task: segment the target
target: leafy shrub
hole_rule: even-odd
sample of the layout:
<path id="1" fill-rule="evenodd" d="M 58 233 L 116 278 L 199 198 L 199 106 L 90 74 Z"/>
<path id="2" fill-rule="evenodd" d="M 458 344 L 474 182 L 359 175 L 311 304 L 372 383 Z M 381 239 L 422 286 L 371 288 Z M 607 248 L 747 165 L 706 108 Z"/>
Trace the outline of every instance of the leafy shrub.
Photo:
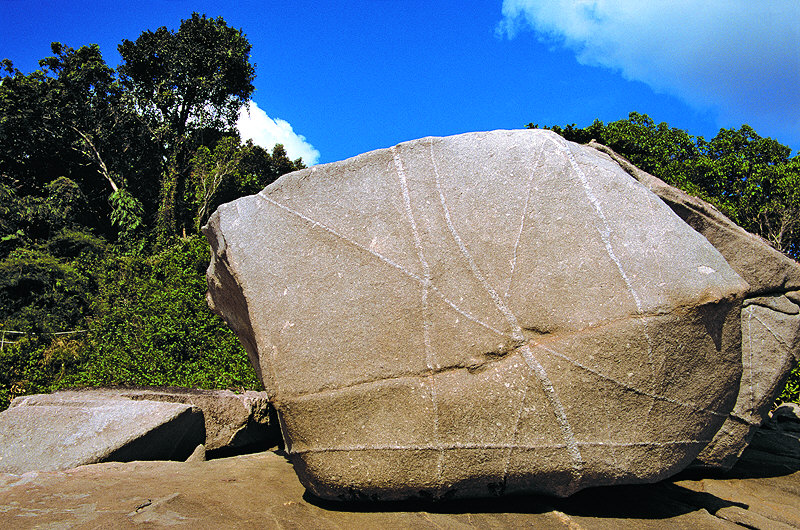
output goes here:
<path id="1" fill-rule="evenodd" d="M 7 257 L 0 262 L 0 323 L 2 329 L 41 333 L 48 333 L 68 329 L 72 329 L 82 321 L 90 305 L 89 301 L 93 291 L 91 279 L 87 274 L 87 262 L 80 260 L 69 263 L 62 262 L 48 253 L 41 250 L 22 248 L 15 250 Z"/>
<path id="2" fill-rule="evenodd" d="M 787 382 L 786 386 L 777 400 L 776 404 L 784 402 L 789 402 L 800 403 L 800 364 L 798 364 L 792 371 Z"/>
<path id="3" fill-rule="evenodd" d="M 76 182 L 62 176 L 49 183 L 45 186 L 48 193 L 45 202 L 45 209 L 49 227 L 63 227 L 91 225 L 91 208 L 88 200 Z"/>
<path id="4" fill-rule="evenodd" d="M 116 384 L 165 385 L 211 388 L 258 388 L 260 384 L 238 339 L 222 320 L 211 312 L 205 300 L 206 284 L 205 273 L 209 260 L 209 246 L 203 237 L 194 236 L 149 257 L 133 254 L 113 257 L 102 264 L 98 271 L 98 294 L 94 301 L 84 362 L 77 374 L 64 378 L 64 383 L 90 386 Z"/>
<path id="5" fill-rule="evenodd" d="M 4 340 L 14 341 L 14 344 L 4 343 L 0 353 L 0 410 L 7 408 L 13 398 L 25 394 L 50 392 L 63 386 L 66 376 L 76 372 L 79 365 L 83 362 L 84 334 L 77 333 L 63 336 L 43 335 L 5 335 Z"/>
<path id="6" fill-rule="evenodd" d="M 132 238 L 136 232 L 142 228 L 144 224 L 143 218 L 145 213 L 142 203 L 125 189 L 118 189 L 111 194 L 109 199 L 112 209 L 110 216 L 111 223 L 119 229 L 119 237 L 123 240 L 128 240 Z"/>
<path id="7" fill-rule="evenodd" d="M 63 229 L 44 243 L 43 249 L 56 258 L 65 259 L 75 259 L 86 253 L 90 257 L 99 258 L 104 256 L 108 249 L 105 241 L 89 233 L 70 229 Z"/>

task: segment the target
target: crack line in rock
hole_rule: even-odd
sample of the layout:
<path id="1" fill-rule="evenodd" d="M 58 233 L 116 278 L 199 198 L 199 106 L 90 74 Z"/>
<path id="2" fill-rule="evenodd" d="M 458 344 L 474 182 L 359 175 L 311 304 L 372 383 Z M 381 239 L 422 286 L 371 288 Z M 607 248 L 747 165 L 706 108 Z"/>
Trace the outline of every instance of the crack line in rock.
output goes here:
<path id="1" fill-rule="evenodd" d="M 645 391 L 622 382 L 587 366 L 555 350 L 533 340 L 534 347 L 543 349 L 543 350 L 601 378 L 616 384 L 626 389 L 647 397 L 668 402 L 692 410 L 693 412 L 710 414 L 717 417 L 727 418 L 728 414 L 722 414 L 718 412 L 702 408 L 695 404 L 682 402 L 669 397 Z"/>
<path id="2" fill-rule="evenodd" d="M 576 481 L 581 480 L 583 464 L 582 456 L 575 440 L 573 431 L 566 416 L 566 413 L 560 400 L 545 369 L 532 354 L 530 347 L 526 344 L 519 349 L 522 356 L 525 361 L 538 377 L 544 389 L 560 427 L 565 440 L 568 451 L 571 457 Z"/>
<path id="3" fill-rule="evenodd" d="M 774 332 L 771 327 L 767 324 L 752 311 L 751 314 L 758 322 L 762 324 L 763 327 L 767 329 L 776 341 L 788 351 L 791 351 L 791 348 L 789 344 L 787 344 L 784 338 Z"/>
<path id="4" fill-rule="evenodd" d="M 452 236 L 469 265 L 475 278 L 479 281 L 498 309 L 504 316 L 512 330 L 512 337 L 516 342 L 525 340 L 522 330 L 516 318 L 483 275 L 452 222 L 449 209 L 441 185 L 433 149 L 433 139 L 429 143 L 430 158 L 434 173 L 434 179 L 447 226 Z M 573 470 L 573 480 L 579 481 L 582 475 L 583 461 L 579 448 L 575 443 L 574 434 L 560 400 L 545 370 L 534 357 L 527 345 L 523 345 L 520 349 L 524 359 L 538 378 L 552 407 L 563 436 L 569 454 L 572 460 Z M 521 403 L 520 407 L 525 405 Z"/>
<path id="5" fill-rule="evenodd" d="M 458 246 L 462 254 L 466 259 L 475 279 L 479 282 L 495 304 L 496 308 L 500 311 L 511 328 L 512 332 L 512 338 L 517 341 L 525 340 L 515 316 L 504 303 L 497 293 L 491 286 L 483 275 L 468 249 L 458 233 L 452 221 L 449 209 L 441 185 L 437 166 L 435 162 L 433 151 L 433 140 L 431 139 L 429 144 L 431 161 L 434 172 L 434 177 L 435 183 L 443 211 L 446 224 L 451 235 Z"/>
<path id="6" fill-rule="evenodd" d="M 344 391 L 360 386 L 399 380 L 406 379 L 425 379 L 433 375 L 446 374 L 458 370 L 464 370 L 473 374 L 475 370 L 474 365 L 462 364 L 452 364 L 454 365 L 440 366 L 431 374 L 429 367 L 419 371 L 412 371 L 400 372 L 387 377 L 370 378 L 361 380 L 353 381 L 342 386 L 324 386 L 309 392 L 302 393 L 288 394 L 284 393 L 281 400 L 286 401 L 292 400 L 296 401 L 306 398 L 312 399 L 323 394 L 335 394 L 333 393 Z M 496 360 L 487 361 L 477 366 L 479 369 L 506 357 L 504 355 Z"/>
<path id="7" fill-rule="evenodd" d="M 523 390 L 518 411 L 517 411 L 514 423 L 512 439 L 512 446 L 508 447 L 504 460 L 504 464 L 500 483 L 503 491 L 505 490 L 508 476 L 508 472 L 513 452 L 513 446 L 518 437 L 522 414 L 527 397 L 529 385 L 525 383 Z"/>
<path id="8" fill-rule="evenodd" d="M 656 400 L 668 402 L 682 407 L 690 409 L 694 412 L 709 414 L 713 416 L 728 418 L 729 415 L 698 407 L 696 404 L 682 402 L 666 396 L 645 391 L 620 381 L 597 370 L 587 366 L 568 356 L 531 339 L 533 348 L 540 348 L 549 353 L 566 361 L 575 366 L 600 378 L 611 382 L 627 390 Z M 430 376 L 426 367 L 425 372 L 408 372 L 386 377 L 357 381 L 343 386 L 322 388 L 306 393 L 283 396 L 283 400 L 301 400 L 305 398 L 313 399 L 320 395 L 331 394 L 348 390 L 358 386 L 404 379 L 424 379 Z M 438 369 L 434 375 L 455 370 L 469 370 L 469 366 L 453 365 Z M 522 349 L 517 347 L 513 351 Z"/>
<path id="9" fill-rule="evenodd" d="M 535 174 L 535 170 L 543 156 L 544 150 L 540 148 L 529 177 L 527 186 L 525 202 L 522 211 L 519 229 L 514 244 L 509 277 L 504 296 L 507 300 L 512 285 L 518 256 L 518 250 L 524 228 L 530 202 L 531 192 Z"/>
<path id="10" fill-rule="evenodd" d="M 565 153 L 571 166 L 581 180 L 585 194 L 595 210 L 602 224 L 602 228 L 595 226 L 605 246 L 609 256 L 615 264 L 633 299 L 639 314 L 644 313 L 641 300 L 625 270 L 621 262 L 614 251 L 610 238 L 611 230 L 601 204 L 599 200 L 592 190 L 586 175 L 580 167 L 569 145 L 563 145 L 550 140 L 560 150 Z M 648 357 L 651 373 L 651 383 L 655 384 L 655 369 L 652 356 L 652 341 L 647 328 L 647 323 L 643 319 L 644 334 L 648 343 Z"/>
<path id="11" fill-rule="evenodd" d="M 753 344 L 752 321 L 754 314 L 751 310 L 747 321 L 748 327 L 748 337 L 749 343 L 748 360 L 749 380 L 749 389 L 750 405 L 751 409 L 755 409 L 754 404 L 755 402 L 753 388 L 753 366 L 752 362 Z"/>
<path id="12" fill-rule="evenodd" d="M 263 190 L 256 195 L 269 203 L 309 223 L 314 227 L 318 227 L 336 237 L 360 250 L 370 254 L 384 263 L 396 269 L 420 285 L 425 287 L 425 280 L 389 258 L 347 237 L 330 227 L 321 222 L 315 220 L 263 194 Z M 450 300 L 435 286 L 431 284 L 429 288 L 441 298 L 443 302 L 455 311 L 469 320 L 502 337 L 510 338 L 508 334 L 495 328 L 476 317 L 458 307 L 455 303 Z"/>
<path id="13" fill-rule="evenodd" d="M 439 443 L 439 409 L 438 405 L 436 383 L 433 375 L 439 365 L 434 358 L 434 354 L 431 342 L 430 331 L 431 325 L 428 300 L 428 293 L 431 282 L 430 266 L 424 256 L 421 239 L 411 205 L 409 188 L 403 164 L 395 145 L 390 149 L 401 186 L 405 209 L 411 227 L 418 256 L 423 269 L 424 283 L 422 292 L 423 332 L 426 364 L 430 372 L 429 380 L 434 420 L 434 428 L 433 437 L 435 442 Z M 444 456 L 444 450 L 438 456 L 436 485 L 442 486 L 442 475 Z"/>
<path id="14" fill-rule="evenodd" d="M 782 337 L 775 333 L 770 326 L 761 319 L 754 311 L 750 311 L 748 322 L 749 339 L 750 345 L 749 352 L 749 367 L 750 389 L 750 397 L 751 409 L 755 411 L 755 394 L 753 389 L 754 375 L 752 356 L 754 350 L 752 342 L 753 335 L 751 325 L 751 321 L 754 317 L 790 355 L 795 356 L 791 354 L 791 348 Z"/>
<path id="15" fill-rule="evenodd" d="M 566 444 L 527 444 L 523 445 L 502 443 L 451 443 L 447 444 L 411 444 L 355 445 L 343 446 L 313 447 L 291 451 L 293 454 L 302 454 L 324 452 L 369 451 L 406 451 L 410 450 L 433 451 L 444 450 L 448 451 L 457 450 L 495 450 L 514 449 L 522 451 L 544 449 L 563 449 L 567 448 Z M 598 446 L 615 447 L 667 447 L 679 445 L 693 445 L 708 444 L 712 440 L 674 440 L 665 442 L 648 441 L 640 442 L 585 441 L 575 441 L 576 445 L 584 447 L 594 447 Z"/>

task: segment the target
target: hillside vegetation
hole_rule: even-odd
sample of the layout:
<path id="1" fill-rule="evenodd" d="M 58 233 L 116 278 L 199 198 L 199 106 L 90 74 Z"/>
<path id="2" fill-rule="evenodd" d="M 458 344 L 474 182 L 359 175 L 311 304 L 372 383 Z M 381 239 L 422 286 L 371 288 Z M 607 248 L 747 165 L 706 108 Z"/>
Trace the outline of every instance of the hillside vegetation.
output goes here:
<path id="1" fill-rule="evenodd" d="M 239 108 L 251 98 L 255 73 L 246 36 L 220 19 L 194 14 L 176 29 L 160 28 L 119 44 L 121 63 L 115 70 L 106 64 L 96 44 L 73 48 L 53 42 L 51 56 L 40 60 L 40 69 L 25 75 L 4 58 L 0 78 L 0 411 L 16 396 L 68 387 L 120 384 L 193 386 L 207 388 L 259 388 L 260 384 L 238 340 L 221 319 L 210 312 L 204 299 L 210 249 L 198 231 L 218 205 L 262 189 L 281 175 L 304 167 L 302 159 L 290 160 L 281 144 L 269 150 L 241 141 L 234 127 Z M 735 221 L 793 257 L 798 258 L 800 161 L 789 148 L 744 126 L 738 130 L 722 130 L 710 142 L 633 112 L 627 120 L 585 127 L 548 127 L 569 139 L 583 143 L 596 138 L 641 167 L 672 184 L 712 202 Z M 800 391 L 796 372 L 782 398 L 796 400 Z"/>

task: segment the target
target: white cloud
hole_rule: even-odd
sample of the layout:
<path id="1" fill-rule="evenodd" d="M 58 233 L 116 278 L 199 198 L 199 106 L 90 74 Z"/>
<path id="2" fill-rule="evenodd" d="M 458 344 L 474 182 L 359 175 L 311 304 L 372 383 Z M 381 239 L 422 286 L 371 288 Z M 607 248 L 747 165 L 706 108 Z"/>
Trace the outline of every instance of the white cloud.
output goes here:
<path id="1" fill-rule="evenodd" d="M 270 150 L 277 143 L 283 144 L 290 159 L 301 157 L 307 166 L 316 165 L 321 154 L 307 141 L 305 137 L 294 132 L 292 126 L 286 121 L 279 118 L 272 119 L 253 101 L 251 101 L 240 109 L 236 125 L 243 142 L 251 138 L 255 144 Z"/>
<path id="2" fill-rule="evenodd" d="M 520 29 L 533 28 L 542 40 L 574 50 L 579 63 L 619 70 L 625 78 L 645 82 L 657 91 L 675 95 L 697 108 L 715 108 L 723 119 L 765 126 L 773 125 L 800 135 L 800 3 L 796 0 L 770 0 L 766 2 L 742 0 L 503 0 L 503 17 L 497 32 L 513 38 Z"/>

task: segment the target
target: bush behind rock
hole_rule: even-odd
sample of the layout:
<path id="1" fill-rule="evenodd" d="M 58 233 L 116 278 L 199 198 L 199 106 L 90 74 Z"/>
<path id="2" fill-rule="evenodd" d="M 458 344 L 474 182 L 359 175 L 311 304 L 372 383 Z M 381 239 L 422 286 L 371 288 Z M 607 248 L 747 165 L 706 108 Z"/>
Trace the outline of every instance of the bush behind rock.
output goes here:
<path id="1" fill-rule="evenodd" d="M 132 385 L 159 385 L 210 388 L 261 388 L 237 338 L 224 323 L 208 309 L 205 299 L 206 283 L 204 274 L 209 258 L 208 244 L 200 237 L 189 237 L 150 257 L 136 253 L 112 254 L 96 260 L 80 257 L 73 260 L 48 257 L 47 268 L 29 268 L 27 275 L 51 272 L 31 290 L 32 302 L 0 323 L 2 328 L 30 332 L 25 335 L 7 335 L 6 340 L 18 342 L 12 345 L 6 344 L 0 354 L 0 409 L 5 409 L 12 398 L 23 394 L 47 392 L 73 386 Z M 78 273 L 81 269 L 81 299 L 88 309 L 85 317 L 76 311 L 77 318 L 62 317 L 45 328 L 41 325 L 55 319 L 46 312 L 61 315 L 69 304 L 47 302 L 60 285 Z M 34 259 L 38 256 L 28 252 L 10 257 L 18 261 L 20 256 Z M 85 332 L 66 335 L 53 335 L 64 330 Z"/>

